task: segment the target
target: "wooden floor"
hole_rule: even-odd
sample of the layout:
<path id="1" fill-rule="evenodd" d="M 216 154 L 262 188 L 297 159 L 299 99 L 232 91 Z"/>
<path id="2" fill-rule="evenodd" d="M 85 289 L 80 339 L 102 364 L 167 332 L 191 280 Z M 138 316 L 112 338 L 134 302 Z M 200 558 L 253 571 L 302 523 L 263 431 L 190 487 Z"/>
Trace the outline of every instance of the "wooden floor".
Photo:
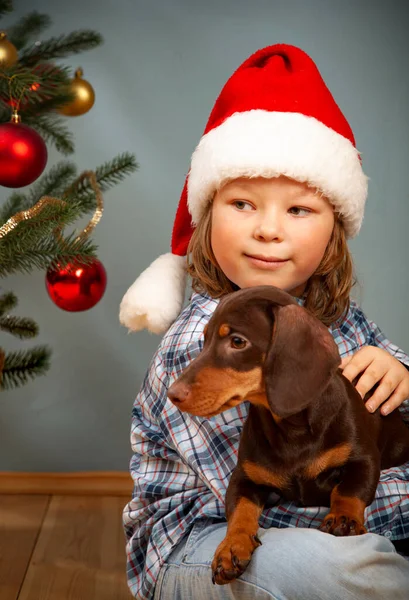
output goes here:
<path id="1" fill-rule="evenodd" d="M 0 495 L 0 600 L 128 600 L 132 598 L 127 587 L 125 573 L 125 541 L 121 521 L 121 514 L 127 498 L 110 496 L 28 495 L 11 495 Z"/>

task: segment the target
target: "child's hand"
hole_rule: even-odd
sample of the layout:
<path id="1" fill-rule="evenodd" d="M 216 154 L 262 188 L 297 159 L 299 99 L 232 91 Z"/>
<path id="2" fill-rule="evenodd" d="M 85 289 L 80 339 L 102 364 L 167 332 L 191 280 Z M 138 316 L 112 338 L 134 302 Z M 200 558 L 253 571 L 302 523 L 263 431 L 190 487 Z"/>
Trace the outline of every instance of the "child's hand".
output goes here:
<path id="1" fill-rule="evenodd" d="M 342 359 L 340 367 L 343 371 L 343 375 L 351 382 L 361 373 L 362 374 L 357 383 L 356 388 L 363 398 L 368 391 L 379 381 L 379 385 L 372 396 L 365 405 L 370 412 L 374 412 L 384 401 L 388 400 L 381 409 L 382 414 L 386 415 L 402 404 L 409 395 L 409 373 L 401 363 L 384 349 L 372 346 L 364 346 L 354 354 Z"/>

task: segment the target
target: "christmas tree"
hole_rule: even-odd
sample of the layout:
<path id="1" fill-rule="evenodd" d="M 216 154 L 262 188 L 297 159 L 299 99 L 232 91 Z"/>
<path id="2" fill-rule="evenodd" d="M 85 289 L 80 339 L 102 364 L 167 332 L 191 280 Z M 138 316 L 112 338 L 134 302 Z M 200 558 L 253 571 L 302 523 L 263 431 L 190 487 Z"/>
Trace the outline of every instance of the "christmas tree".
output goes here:
<path id="1" fill-rule="evenodd" d="M 81 273 L 85 269 L 101 265 L 96 257 L 96 246 L 88 237 L 103 213 L 102 194 L 138 168 L 133 154 L 124 153 L 92 171 L 84 171 L 78 175 L 77 168 L 71 161 L 63 160 L 45 172 L 47 157 L 47 143 L 52 145 L 65 157 L 74 152 L 74 145 L 65 116 L 78 116 L 88 111 L 94 103 L 94 90 L 78 68 L 74 79 L 70 75 L 70 69 L 54 61 L 100 46 L 103 41 L 100 33 L 90 30 L 82 30 L 44 40 L 37 40 L 52 23 L 47 15 L 31 12 L 6 30 L 0 32 L 0 278 L 16 272 L 30 273 L 33 269 L 44 269 L 51 278 L 56 273 Z M 51 352 L 47 346 L 37 346 L 26 350 L 7 352 L 0 346 L 0 389 L 12 388 L 27 383 L 29 379 L 45 373 L 49 366 Z M 0 330 L 23 339 L 35 337 L 39 328 L 31 318 L 21 317 L 11 313 L 17 306 L 17 297 L 2 286 L 0 293 Z M 80 234 L 65 234 L 63 230 L 88 213 L 93 214 L 89 224 Z M 13 9 L 11 0 L 0 0 L 0 18 Z M 30 185 L 27 191 L 13 191 L 4 201 L 1 192 Z M 82 310 L 77 307 L 66 310 Z"/>

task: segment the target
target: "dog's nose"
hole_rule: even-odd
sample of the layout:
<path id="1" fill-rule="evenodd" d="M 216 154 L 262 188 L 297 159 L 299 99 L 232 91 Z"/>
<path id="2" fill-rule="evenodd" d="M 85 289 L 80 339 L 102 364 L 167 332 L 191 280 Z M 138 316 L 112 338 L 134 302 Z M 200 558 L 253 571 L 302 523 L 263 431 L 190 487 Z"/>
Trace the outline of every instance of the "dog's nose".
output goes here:
<path id="1" fill-rule="evenodd" d="M 185 402 L 190 399 L 191 395 L 191 389 L 189 385 L 185 383 L 181 382 L 175 382 L 169 387 L 167 395 L 169 399 L 176 405 Z"/>

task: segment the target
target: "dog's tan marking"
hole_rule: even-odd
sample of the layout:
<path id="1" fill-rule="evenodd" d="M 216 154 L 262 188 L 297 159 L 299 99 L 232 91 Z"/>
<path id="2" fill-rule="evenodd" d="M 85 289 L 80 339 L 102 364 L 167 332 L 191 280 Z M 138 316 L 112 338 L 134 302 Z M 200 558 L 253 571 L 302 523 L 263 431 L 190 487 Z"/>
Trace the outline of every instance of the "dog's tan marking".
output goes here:
<path id="1" fill-rule="evenodd" d="M 222 324 L 219 329 L 219 334 L 221 338 L 226 337 L 230 334 L 231 330 L 230 326 L 226 324 Z"/>
<path id="2" fill-rule="evenodd" d="M 261 392 L 262 372 L 261 368 L 257 367 L 248 371 L 239 371 L 229 368 L 205 367 L 199 371 L 191 384 L 192 392 L 192 399 L 190 403 L 185 402 L 180 406 L 181 410 L 200 416 L 207 416 L 210 414 L 217 414 L 229 408 L 236 406 L 247 399 L 249 395 Z"/>
<path id="3" fill-rule="evenodd" d="M 262 406 L 270 410 L 266 395 L 264 391 L 260 391 L 262 392 L 257 392 L 251 393 L 248 395 L 246 399 L 251 403 L 255 405 Z"/>
<path id="4" fill-rule="evenodd" d="M 364 513 L 366 506 L 364 501 L 356 497 L 350 497 L 341 495 L 338 490 L 339 486 L 335 486 L 331 494 L 330 509 L 330 513 L 341 514 L 347 514 L 351 518 L 355 519 L 358 523 L 363 524 L 364 522 Z"/>
<path id="5" fill-rule="evenodd" d="M 309 479 L 314 479 L 323 471 L 329 468 L 343 465 L 348 459 L 351 453 L 351 444 L 347 443 L 344 443 L 323 452 L 312 461 L 304 470 L 304 476 Z"/>
<path id="6" fill-rule="evenodd" d="M 254 483 L 262 485 L 269 485 L 281 489 L 286 488 L 290 481 L 290 479 L 288 475 L 270 470 L 251 461 L 243 461 L 242 467 L 245 473 Z"/>
<path id="7" fill-rule="evenodd" d="M 257 531 L 258 527 L 258 520 L 262 511 L 261 507 L 245 497 L 241 497 L 235 506 L 231 515 L 229 514 L 227 535 L 228 535 L 235 531 L 246 532 L 250 535 Z"/>

